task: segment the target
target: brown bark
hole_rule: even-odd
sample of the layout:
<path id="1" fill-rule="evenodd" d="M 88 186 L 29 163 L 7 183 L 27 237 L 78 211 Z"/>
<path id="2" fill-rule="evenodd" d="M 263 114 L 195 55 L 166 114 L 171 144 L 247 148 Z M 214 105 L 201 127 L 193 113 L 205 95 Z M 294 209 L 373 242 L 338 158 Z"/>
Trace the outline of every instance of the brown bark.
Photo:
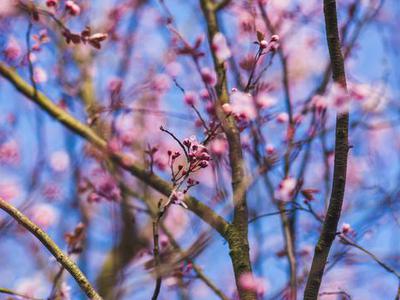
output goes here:
<path id="1" fill-rule="evenodd" d="M 340 217 L 344 195 L 346 179 L 347 160 L 349 147 L 348 144 L 348 133 L 349 113 L 342 113 L 337 115 L 336 124 L 335 157 L 334 164 L 333 185 L 328 210 L 323 224 L 322 231 L 315 249 L 312 264 L 304 293 L 304 299 L 310 300 L 317 299 L 325 267 L 328 257 L 330 249 L 335 238 Z M 346 80 L 343 56 L 341 52 L 341 45 L 338 30 L 336 4 L 336 0 L 324 0 L 324 10 L 327 40 L 329 51 L 332 69 L 333 80 L 342 85 L 346 90 Z"/>

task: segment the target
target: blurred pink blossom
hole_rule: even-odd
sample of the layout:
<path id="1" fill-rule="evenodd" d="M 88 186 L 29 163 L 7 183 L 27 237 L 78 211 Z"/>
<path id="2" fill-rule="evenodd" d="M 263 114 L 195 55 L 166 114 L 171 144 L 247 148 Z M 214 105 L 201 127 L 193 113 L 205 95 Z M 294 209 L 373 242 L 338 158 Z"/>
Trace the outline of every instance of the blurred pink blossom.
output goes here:
<path id="1" fill-rule="evenodd" d="M 215 52 L 216 57 L 217 55 L 218 60 L 222 62 L 225 61 L 231 57 L 231 52 L 228 45 L 225 36 L 221 33 L 219 32 L 214 35 L 212 43 L 212 47 Z"/>
<path id="2" fill-rule="evenodd" d="M 214 87 L 217 82 L 217 76 L 214 70 L 209 69 L 209 68 L 206 67 L 201 69 L 201 74 L 202 78 L 205 83 L 210 85 Z"/>
<path id="3" fill-rule="evenodd" d="M 193 91 L 187 91 L 186 93 L 185 91 L 184 99 L 185 103 L 190 106 L 193 105 L 195 105 L 197 101 L 198 96 L 196 95 L 198 94 Z"/>
<path id="4" fill-rule="evenodd" d="M 15 140 L 10 140 L 0 145 L 0 164 L 12 165 L 16 165 L 20 162 L 20 157 L 19 146 Z"/>
<path id="5" fill-rule="evenodd" d="M 63 151 L 55 151 L 57 152 L 53 152 L 50 157 L 50 165 L 53 170 L 57 172 L 62 172 L 66 171 L 69 168 L 70 164 L 70 158 L 67 152 Z"/>
<path id="6" fill-rule="evenodd" d="M 246 120 L 250 120 L 255 119 L 257 115 L 257 111 L 251 94 L 242 92 L 241 91 L 237 91 L 232 93 L 230 97 L 232 109 L 233 113 L 237 116 L 242 118 Z"/>
<path id="7" fill-rule="evenodd" d="M 81 11 L 81 9 L 79 5 L 73 1 L 69 0 L 65 2 L 65 6 L 66 10 L 70 15 L 75 16 L 79 15 Z"/>
<path id="8" fill-rule="evenodd" d="M 59 218 L 59 213 L 56 208 L 52 205 L 45 203 L 38 203 L 40 204 L 35 204 L 31 209 L 31 218 L 33 222 L 43 229 L 46 229 L 53 225 L 54 225 L 58 222 Z"/>
<path id="9" fill-rule="evenodd" d="M 255 292 L 258 296 L 262 296 L 266 293 L 267 287 L 265 280 L 261 278 L 257 277 L 250 273 L 245 273 L 240 276 L 239 281 L 240 286 L 244 289 L 250 291 Z"/>
<path id="10" fill-rule="evenodd" d="M 4 182 L 0 182 L 0 197 L 7 201 L 10 201 L 18 197 L 21 193 L 21 188 L 16 182 L 10 181 L 2 181 Z"/>
<path id="11" fill-rule="evenodd" d="M 47 82 L 48 78 L 47 72 L 44 69 L 40 67 L 35 67 L 33 74 L 33 80 L 37 83 L 43 83 Z"/>
<path id="12" fill-rule="evenodd" d="M 281 181 L 279 185 L 277 190 L 275 192 L 275 198 L 281 201 L 287 202 L 291 200 L 293 196 L 293 194 L 297 185 L 297 181 L 295 178 L 291 177 L 287 177 Z"/>
<path id="13" fill-rule="evenodd" d="M 22 52 L 21 46 L 20 45 L 18 41 L 13 37 L 9 38 L 9 39 L 5 48 L 3 51 L 3 53 L 6 59 L 10 61 L 15 61 L 21 56 Z"/>

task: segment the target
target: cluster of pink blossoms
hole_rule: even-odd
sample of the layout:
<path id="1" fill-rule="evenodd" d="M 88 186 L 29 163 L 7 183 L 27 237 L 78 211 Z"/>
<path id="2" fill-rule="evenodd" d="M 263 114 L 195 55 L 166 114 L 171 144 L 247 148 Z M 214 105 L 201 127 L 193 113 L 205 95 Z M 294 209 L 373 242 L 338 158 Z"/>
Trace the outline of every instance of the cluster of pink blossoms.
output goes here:
<path id="1" fill-rule="evenodd" d="M 184 202 L 185 195 L 190 188 L 199 184 L 199 181 L 189 178 L 190 175 L 208 166 L 211 158 L 207 148 L 205 146 L 198 142 L 195 136 L 192 136 L 183 140 L 182 145 L 184 148 L 187 163 L 186 167 L 181 164 L 175 167 L 177 160 L 181 155 L 180 151 L 171 152 L 173 151 L 168 151 L 170 169 L 171 169 L 172 181 L 177 188 L 173 191 L 169 200 L 166 205 L 166 206 L 171 203 L 183 206 L 183 207 L 187 208 L 187 206 Z M 179 187 L 186 181 L 186 188 L 183 190 L 179 190 Z"/>
<path id="2" fill-rule="evenodd" d="M 230 103 L 225 103 L 222 107 L 223 111 L 227 114 L 232 114 L 238 121 L 247 122 L 254 120 L 257 116 L 257 112 L 261 109 L 268 109 L 272 107 L 277 103 L 276 99 L 266 94 L 261 94 L 254 97 L 254 96 L 249 93 L 241 92 L 234 88 L 230 96 Z"/>
<path id="3" fill-rule="evenodd" d="M 205 168 L 209 165 L 210 157 L 208 150 L 205 146 L 198 142 L 195 136 L 191 136 L 191 137 L 186 139 L 183 141 L 183 145 L 187 147 L 189 162 L 190 166 L 189 171 L 193 172 L 196 171 L 201 168 Z"/>
<path id="4" fill-rule="evenodd" d="M 121 191 L 113 177 L 101 169 L 97 169 L 92 172 L 91 176 L 91 180 L 84 178 L 79 186 L 79 193 L 89 192 L 87 198 L 88 202 L 100 202 L 102 198 L 110 201 L 120 201 L 122 196 Z"/>

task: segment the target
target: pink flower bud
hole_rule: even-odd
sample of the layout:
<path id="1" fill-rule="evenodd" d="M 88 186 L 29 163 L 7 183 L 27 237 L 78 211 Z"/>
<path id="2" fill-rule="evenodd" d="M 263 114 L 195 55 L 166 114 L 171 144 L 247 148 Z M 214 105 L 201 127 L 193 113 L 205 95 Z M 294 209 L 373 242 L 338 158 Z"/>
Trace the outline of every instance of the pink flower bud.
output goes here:
<path id="1" fill-rule="evenodd" d="M 192 91 L 189 91 L 185 93 L 184 98 L 185 103 L 190 106 L 195 105 L 197 101 L 197 95 L 196 93 Z"/>
<path id="2" fill-rule="evenodd" d="M 226 103 L 222 105 L 222 110 L 227 114 L 231 114 L 233 110 L 232 111 L 232 106 L 228 103 Z"/>
<path id="3" fill-rule="evenodd" d="M 259 46 L 263 49 L 267 48 L 268 44 L 269 44 L 266 40 L 262 40 L 259 45 L 261 45 Z"/>
<path id="4" fill-rule="evenodd" d="M 274 154 L 276 150 L 274 146 L 270 144 L 267 144 L 265 148 L 265 150 L 268 155 L 272 155 Z"/>
<path id="5" fill-rule="evenodd" d="M 46 6 L 49 7 L 56 7 L 58 4 L 58 0 L 47 0 L 46 2 Z"/>
<path id="6" fill-rule="evenodd" d="M 279 35 L 275 35 L 277 34 L 273 35 L 272 36 L 270 41 L 273 42 L 279 42 L 280 38 Z"/>
<path id="7" fill-rule="evenodd" d="M 212 70 L 208 68 L 202 68 L 201 70 L 201 74 L 202 78 L 205 83 L 210 85 L 214 87 L 217 82 L 217 77 L 215 71 Z"/>
<path id="8" fill-rule="evenodd" d="M 347 234 L 352 232 L 353 231 L 351 225 L 347 223 L 344 223 L 342 226 L 341 230 L 343 234 Z"/>
<path id="9" fill-rule="evenodd" d="M 289 117 L 287 113 L 282 112 L 281 114 L 280 112 L 276 118 L 277 122 L 283 124 L 283 123 L 287 123 L 289 121 Z"/>
<path id="10" fill-rule="evenodd" d="M 80 6 L 73 1 L 69 0 L 67 2 L 66 0 L 65 6 L 66 10 L 70 15 L 75 16 L 79 15 L 81 11 L 81 10 Z"/>

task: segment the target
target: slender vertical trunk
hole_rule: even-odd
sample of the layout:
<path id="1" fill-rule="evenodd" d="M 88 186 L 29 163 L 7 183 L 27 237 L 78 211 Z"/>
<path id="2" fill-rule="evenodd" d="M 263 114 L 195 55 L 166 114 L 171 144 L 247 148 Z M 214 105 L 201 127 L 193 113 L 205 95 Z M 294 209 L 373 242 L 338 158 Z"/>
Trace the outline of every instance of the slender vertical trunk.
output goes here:
<path id="1" fill-rule="evenodd" d="M 335 152 L 334 169 L 332 190 L 329 205 L 318 242 L 315 248 L 312 264 L 304 293 L 304 299 L 309 300 L 317 299 L 325 267 L 328 257 L 330 249 L 335 238 L 340 217 L 344 195 L 346 179 L 347 160 L 349 147 L 348 145 L 349 113 L 340 113 L 337 117 L 336 122 L 335 145 Z M 336 0 L 324 0 L 324 10 L 326 29 L 326 33 L 331 63 L 332 68 L 333 80 L 341 85 L 346 90 L 346 79 L 344 65 L 344 60 L 341 51 L 341 45 L 338 30 L 336 4 Z"/>

